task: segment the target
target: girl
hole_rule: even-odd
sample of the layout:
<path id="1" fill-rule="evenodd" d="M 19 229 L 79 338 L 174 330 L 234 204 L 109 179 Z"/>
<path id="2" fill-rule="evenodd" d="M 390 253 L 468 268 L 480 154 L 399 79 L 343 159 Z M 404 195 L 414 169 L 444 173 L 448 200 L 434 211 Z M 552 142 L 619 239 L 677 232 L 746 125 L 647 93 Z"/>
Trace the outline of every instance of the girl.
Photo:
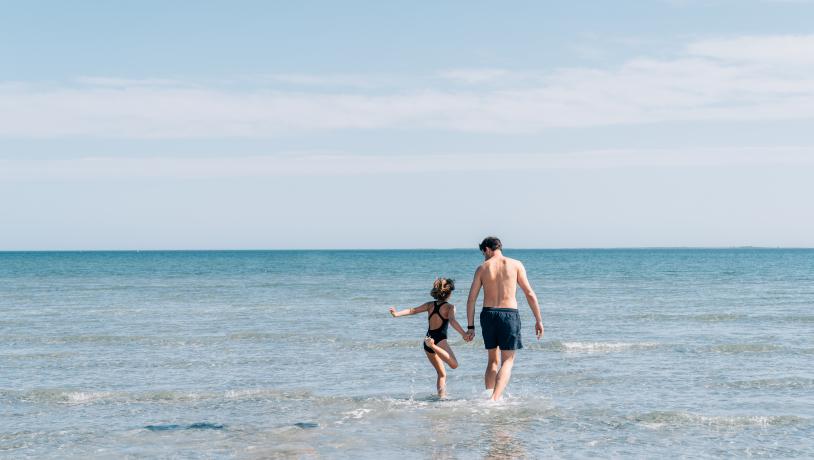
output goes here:
<path id="1" fill-rule="evenodd" d="M 432 302 L 427 302 L 415 308 L 411 308 L 399 311 L 394 307 L 389 308 L 390 314 L 394 317 L 412 315 L 423 312 L 428 312 L 428 320 L 429 324 L 427 334 L 423 346 L 426 356 L 437 372 L 437 389 L 439 397 L 446 397 L 446 371 L 444 366 L 446 362 L 453 370 L 459 366 L 456 358 L 447 341 L 447 331 L 449 323 L 463 337 L 466 333 L 454 316 L 455 309 L 454 305 L 448 303 L 447 300 L 455 289 L 454 280 L 446 278 L 439 278 L 435 280 L 430 294 L 436 300 Z"/>

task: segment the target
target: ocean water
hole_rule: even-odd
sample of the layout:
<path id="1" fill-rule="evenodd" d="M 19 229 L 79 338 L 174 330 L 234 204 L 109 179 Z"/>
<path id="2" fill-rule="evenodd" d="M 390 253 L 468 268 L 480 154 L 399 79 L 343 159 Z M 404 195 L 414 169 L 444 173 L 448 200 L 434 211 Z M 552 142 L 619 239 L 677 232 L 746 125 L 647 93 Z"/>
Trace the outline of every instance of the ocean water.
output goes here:
<path id="1" fill-rule="evenodd" d="M 483 399 L 482 377 L 486 356 L 479 338 L 467 345 L 450 329 L 451 344 L 462 364 L 448 376 L 449 399 L 434 398 L 435 376 L 420 347 L 426 327 L 425 316 L 390 318 L 388 306 L 411 307 L 425 302 L 435 276 L 455 277 L 459 286 L 452 299 L 464 319 L 469 280 L 482 258 L 476 249 L 444 251 L 249 251 L 0 253 L 0 458 L 493 458 L 814 457 L 814 250 L 723 249 L 651 250 L 507 250 L 506 255 L 523 260 L 541 302 L 546 333 L 542 341 L 534 339 L 532 316 L 521 294 L 519 302 L 526 348 L 519 353 L 506 400 L 492 404 Z"/>

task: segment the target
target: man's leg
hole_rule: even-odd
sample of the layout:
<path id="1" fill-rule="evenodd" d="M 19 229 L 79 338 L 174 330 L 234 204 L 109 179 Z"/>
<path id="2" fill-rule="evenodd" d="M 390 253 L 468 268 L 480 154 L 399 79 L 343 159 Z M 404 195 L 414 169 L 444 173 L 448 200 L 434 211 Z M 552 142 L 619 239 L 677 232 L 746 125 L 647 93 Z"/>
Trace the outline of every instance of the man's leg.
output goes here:
<path id="1" fill-rule="evenodd" d="M 515 350 L 501 350 L 501 363 L 500 368 L 497 374 L 493 393 L 491 399 L 495 401 L 499 400 L 510 379 L 515 355 Z"/>
<path id="2" fill-rule="evenodd" d="M 488 390 L 493 390 L 495 387 L 498 370 L 500 364 L 499 359 L 498 348 L 494 348 L 492 349 L 487 349 L 488 359 L 484 380 L 485 382 L 485 388 Z"/>

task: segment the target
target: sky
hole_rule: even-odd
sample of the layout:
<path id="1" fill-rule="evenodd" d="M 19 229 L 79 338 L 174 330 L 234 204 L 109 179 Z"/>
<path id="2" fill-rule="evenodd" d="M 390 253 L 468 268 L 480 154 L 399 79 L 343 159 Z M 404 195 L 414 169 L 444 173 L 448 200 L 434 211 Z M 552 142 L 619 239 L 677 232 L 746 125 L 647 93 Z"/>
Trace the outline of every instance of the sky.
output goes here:
<path id="1" fill-rule="evenodd" d="M 663 0 L 558 2 L 268 1 L 0 1 L 0 250 L 472 248 L 486 235 L 499 235 L 507 248 L 814 246 L 814 0 Z"/>

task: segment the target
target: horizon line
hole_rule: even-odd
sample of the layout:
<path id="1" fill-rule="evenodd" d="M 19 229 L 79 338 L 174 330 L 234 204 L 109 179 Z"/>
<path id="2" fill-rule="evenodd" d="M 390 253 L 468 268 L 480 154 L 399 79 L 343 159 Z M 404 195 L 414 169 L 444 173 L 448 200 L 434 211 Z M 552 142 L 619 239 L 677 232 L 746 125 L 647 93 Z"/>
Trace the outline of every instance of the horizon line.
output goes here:
<path id="1" fill-rule="evenodd" d="M 428 247 L 418 247 L 414 248 L 230 248 L 200 248 L 152 249 L 0 249 L 0 253 L 46 253 L 93 252 L 291 252 L 296 251 L 300 252 L 313 251 L 353 252 L 400 251 L 454 251 L 473 250 L 477 251 L 476 247 L 433 248 Z M 766 246 L 740 245 L 738 246 L 639 246 L 575 247 L 527 247 L 503 248 L 507 251 L 517 250 L 522 251 L 531 250 L 554 251 L 581 250 L 720 250 L 745 249 L 772 250 L 790 250 L 794 249 L 809 250 L 814 249 L 814 247 L 804 246 Z"/>

